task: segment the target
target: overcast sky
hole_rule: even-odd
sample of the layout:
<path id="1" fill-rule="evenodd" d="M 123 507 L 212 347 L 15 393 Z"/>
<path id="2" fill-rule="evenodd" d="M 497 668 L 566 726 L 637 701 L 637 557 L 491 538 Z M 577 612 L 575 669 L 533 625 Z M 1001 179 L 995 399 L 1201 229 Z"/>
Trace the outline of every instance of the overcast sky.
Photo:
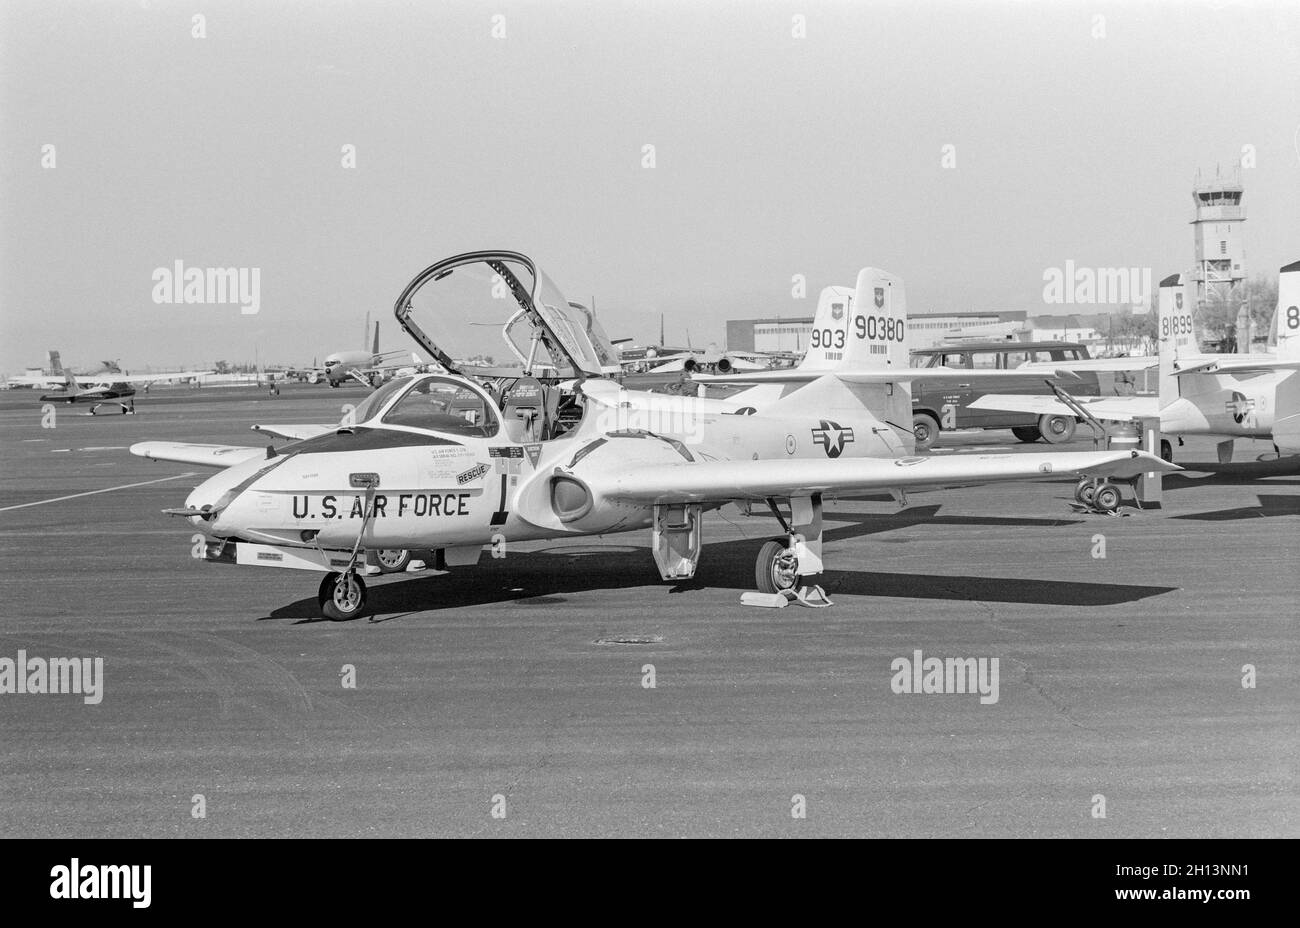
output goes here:
<path id="1" fill-rule="evenodd" d="M 411 276 L 440 257 L 477 248 L 506 247 L 531 254 L 573 300 L 595 298 L 608 333 L 654 342 L 663 312 L 669 341 L 722 342 L 726 318 L 810 314 L 821 286 L 852 283 L 860 266 L 876 264 L 905 278 L 911 312 L 1004 309 L 1045 312 L 1043 272 L 1071 260 L 1085 267 L 1151 267 L 1156 280 L 1192 264 L 1191 187 L 1196 170 L 1232 169 L 1251 145 L 1256 166 L 1244 168 L 1247 258 L 1252 277 L 1300 257 L 1300 4 L 936 2 L 426 2 L 29 1 L 0 3 L 0 371 L 42 364 L 49 347 L 77 366 L 118 357 L 127 368 L 251 359 L 301 364 L 359 344 L 367 310 L 386 320 L 382 348 L 412 347 L 391 321 L 391 304 Z M 229 305 L 155 305 L 152 273 L 174 264 L 261 268 L 261 310 L 253 316 Z M 808 299 L 791 298 L 794 274 L 807 276 Z M 356 168 L 342 167 L 343 145 L 355 145 Z M 195 13 L 205 16 L 206 38 L 193 38 Z M 44 145 L 54 145 L 55 168 L 42 166 Z M 806 38 L 794 37 L 796 13 L 806 17 Z M 945 145 L 955 146 L 955 167 L 943 167 Z M 644 145 L 654 145 L 654 168 L 645 167 Z"/>

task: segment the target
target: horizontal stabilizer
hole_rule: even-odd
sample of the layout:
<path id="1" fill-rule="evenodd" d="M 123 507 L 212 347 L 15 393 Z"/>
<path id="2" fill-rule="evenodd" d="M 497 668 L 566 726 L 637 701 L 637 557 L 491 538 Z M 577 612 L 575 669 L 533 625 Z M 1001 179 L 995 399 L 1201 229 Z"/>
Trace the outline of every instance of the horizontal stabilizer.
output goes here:
<path id="1" fill-rule="evenodd" d="M 1262 360 L 1252 361 L 1210 360 L 1190 367 L 1174 370 L 1174 376 L 1181 377 L 1193 374 L 1260 374 L 1288 370 L 1300 370 L 1300 361 L 1279 361 Z"/>
<path id="2" fill-rule="evenodd" d="M 1075 372 L 1139 372 L 1157 368 L 1159 364 L 1158 356 L 1141 356 L 1139 357 L 1093 358 L 1059 362 L 1055 361 L 1029 362 L 1021 365 L 1013 370 L 1020 372 L 1036 372 L 1044 370 L 1054 370 L 1063 368 Z"/>

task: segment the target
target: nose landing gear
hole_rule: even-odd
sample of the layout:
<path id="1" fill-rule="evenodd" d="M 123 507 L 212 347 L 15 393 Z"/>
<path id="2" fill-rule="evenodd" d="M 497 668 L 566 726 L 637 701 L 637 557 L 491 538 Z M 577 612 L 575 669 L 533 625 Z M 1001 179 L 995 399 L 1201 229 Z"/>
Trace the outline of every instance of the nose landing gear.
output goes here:
<path id="1" fill-rule="evenodd" d="M 366 600 L 366 585 L 354 569 L 341 572 L 329 572 L 323 579 L 318 591 L 318 603 L 325 617 L 335 621 L 344 621 L 356 618 L 364 608 Z"/>
<path id="2" fill-rule="evenodd" d="M 365 504 L 360 527 L 347 565 L 342 572 L 332 571 L 326 574 L 318 590 L 318 603 L 324 616 L 335 621 L 350 620 L 360 615 L 366 605 L 366 587 L 357 569 L 363 536 L 374 515 L 374 499 L 378 478 L 371 478 L 366 484 Z"/>

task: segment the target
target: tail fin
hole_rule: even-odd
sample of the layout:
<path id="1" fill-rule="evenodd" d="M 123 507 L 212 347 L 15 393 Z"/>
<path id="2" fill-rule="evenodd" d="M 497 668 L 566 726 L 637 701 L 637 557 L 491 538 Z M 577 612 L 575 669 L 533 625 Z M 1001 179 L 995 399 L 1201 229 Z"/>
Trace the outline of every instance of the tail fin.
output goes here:
<path id="1" fill-rule="evenodd" d="M 839 286 L 827 287 L 821 292 L 807 351 L 798 368 L 803 371 L 873 371 L 907 368 L 906 326 L 907 316 L 904 284 L 901 279 L 880 269 L 868 267 L 860 270 L 855 289 Z"/>
<path id="2" fill-rule="evenodd" d="M 1176 274 L 1163 279 L 1159 284 L 1158 302 L 1159 405 L 1162 409 L 1180 397 L 1179 378 L 1174 375 L 1175 365 L 1192 355 L 1198 354 L 1200 349 L 1191 304 L 1180 274 Z"/>
<path id="3" fill-rule="evenodd" d="M 379 354 L 379 322 L 377 319 L 375 326 L 372 350 L 372 354 L 377 357 Z"/>
<path id="4" fill-rule="evenodd" d="M 1300 260 L 1281 268 L 1279 272 L 1278 291 L 1278 301 L 1275 313 L 1273 340 L 1275 341 L 1279 360 L 1300 360 Z"/>
<path id="5" fill-rule="evenodd" d="M 61 363 L 60 351 L 56 350 L 48 350 L 48 356 L 51 372 L 54 376 L 61 376 L 69 389 L 74 390 L 79 388 L 77 383 L 71 372 L 65 370 Z"/>

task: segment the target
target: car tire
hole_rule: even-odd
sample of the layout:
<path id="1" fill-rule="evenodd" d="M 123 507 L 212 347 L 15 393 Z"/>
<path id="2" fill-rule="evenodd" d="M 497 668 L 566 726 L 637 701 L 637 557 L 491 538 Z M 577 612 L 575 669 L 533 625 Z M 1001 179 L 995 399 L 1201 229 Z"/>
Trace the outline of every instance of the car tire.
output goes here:
<path id="1" fill-rule="evenodd" d="M 1061 415 L 1044 415 L 1039 420 L 1038 429 L 1043 439 L 1049 443 L 1056 444 L 1068 442 L 1074 437 L 1077 426 L 1077 422 L 1073 417 Z"/>
<path id="2" fill-rule="evenodd" d="M 940 430 L 939 422 L 931 415 L 924 413 L 918 413 L 913 416 L 913 432 L 915 439 L 915 450 L 928 450 L 934 445 L 938 437 Z"/>

